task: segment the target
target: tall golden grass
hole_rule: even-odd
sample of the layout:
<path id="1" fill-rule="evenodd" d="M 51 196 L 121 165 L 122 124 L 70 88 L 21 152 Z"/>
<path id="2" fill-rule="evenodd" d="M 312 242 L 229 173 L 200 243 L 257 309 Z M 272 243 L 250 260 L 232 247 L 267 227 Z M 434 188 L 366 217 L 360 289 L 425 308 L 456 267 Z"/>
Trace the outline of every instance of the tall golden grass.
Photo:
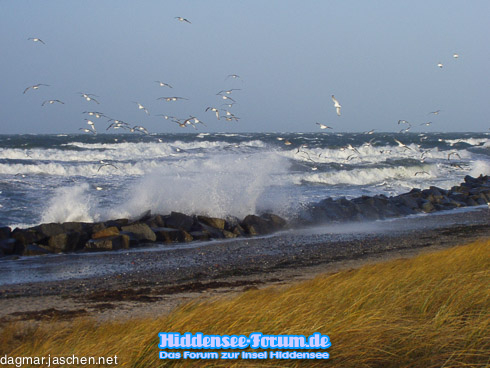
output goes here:
<path id="1" fill-rule="evenodd" d="M 489 276 L 490 254 L 490 240 L 482 240 L 463 246 L 421 255 L 411 259 L 402 259 L 317 277 L 313 280 L 281 288 L 274 287 L 249 291 L 234 297 L 224 297 L 214 301 L 187 304 L 168 315 L 154 318 L 121 322 L 101 323 L 88 319 L 80 319 L 70 323 L 43 323 L 29 327 L 12 324 L 3 328 L 0 337 L 0 355 L 19 356 L 65 356 L 73 354 L 80 356 L 118 356 L 119 367 L 158 367 L 181 366 L 220 367 L 262 366 L 291 367 L 309 366 L 330 367 L 486 367 L 490 364 L 489 315 L 490 280 Z M 284 360 L 240 360 L 163 361 L 158 358 L 158 332 L 201 332 L 207 334 L 247 334 L 257 331 L 267 334 L 299 334 L 307 336 L 315 332 L 330 335 L 332 345 L 328 350 L 331 357 L 328 361 Z"/>

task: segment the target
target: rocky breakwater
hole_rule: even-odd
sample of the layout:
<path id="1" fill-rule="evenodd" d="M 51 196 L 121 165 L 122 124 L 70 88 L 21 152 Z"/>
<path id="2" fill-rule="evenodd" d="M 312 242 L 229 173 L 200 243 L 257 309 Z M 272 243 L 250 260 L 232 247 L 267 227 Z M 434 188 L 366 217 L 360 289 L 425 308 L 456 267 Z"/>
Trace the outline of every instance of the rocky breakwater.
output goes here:
<path id="1" fill-rule="evenodd" d="M 221 239 L 247 236 L 264 235 L 286 228 L 286 221 L 277 215 L 265 214 L 260 216 L 248 215 L 242 220 L 235 218 L 224 219 L 204 216 L 192 216 L 172 211 L 169 215 L 152 215 L 149 211 L 137 220 L 121 219 L 95 223 L 73 222 L 42 224 L 34 227 L 23 229 L 17 228 L 13 230 L 8 227 L 0 227 L 0 256 L 39 255 L 54 253 L 84 251 L 97 251 L 127 249 L 159 243 L 188 242 L 199 240 Z"/>
<path id="2" fill-rule="evenodd" d="M 409 192 L 400 195 L 388 197 L 384 195 L 364 196 L 348 200 L 344 198 L 335 199 L 327 198 L 317 203 L 307 206 L 297 221 L 305 225 L 333 222 L 354 221 L 369 221 L 411 215 L 421 213 L 429 213 L 444 210 L 449 210 L 462 207 L 484 205 L 490 203 L 490 177 L 481 175 L 477 178 L 466 176 L 463 183 L 446 190 L 433 186 L 427 189 L 413 189 Z"/>

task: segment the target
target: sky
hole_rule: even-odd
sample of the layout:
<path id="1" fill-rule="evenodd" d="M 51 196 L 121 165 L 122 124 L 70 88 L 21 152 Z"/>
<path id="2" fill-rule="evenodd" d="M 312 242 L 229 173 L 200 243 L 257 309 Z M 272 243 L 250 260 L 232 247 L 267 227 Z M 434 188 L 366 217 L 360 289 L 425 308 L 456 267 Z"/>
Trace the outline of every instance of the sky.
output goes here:
<path id="1" fill-rule="evenodd" d="M 90 0 L 79 1 L 53 0 L 0 0 L 0 134 L 81 133 L 80 128 L 89 128 L 85 119 L 94 120 L 98 132 L 106 132 L 108 118 L 93 119 L 82 112 L 97 111 L 108 117 L 143 126 L 154 133 L 201 132 L 313 132 L 319 130 L 318 122 L 332 127 L 334 132 L 399 131 L 398 120 L 410 121 L 413 131 L 462 131 L 487 132 L 490 127 L 489 87 L 490 35 L 489 28 L 490 0 L 369 1 L 339 0 L 334 1 L 250 0 L 170 0 L 166 1 Z M 183 120 L 193 115 L 206 124 L 183 128 L 157 114 L 173 116 Z M 227 109 L 240 119 L 236 121 L 217 120 L 213 111 L 204 111 L 208 107 Z M 229 96 L 237 102 L 230 108 L 220 105 L 226 102 L 217 92 L 236 88 Z M 341 115 L 337 116 L 332 100 L 332 94 L 341 103 Z M 165 102 L 158 97 L 184 96 L 187 100 Z M 79 92 L 94 94 L 99 104 L 84 99 Z M 24 89 L 39 83 L 50 85 L 36 89 Z M 164 81 L 174 88 L 162 87 L 154 81 Z M 65 103 L 41 104 L 52 98 Z M 46 45 L 32 41 L 27 38 L 41 38 Z M 135 102 L 140 103 L 148 109 L 148 116 Z M 192 23 L 181 22 L 174 17 L 184 17 Z M 236 73 L 240 78 L 226 77 Z M 439 109 L 439 114 L 428 114 Z M 420 125 L 432 121 L 430 126 Z"/>

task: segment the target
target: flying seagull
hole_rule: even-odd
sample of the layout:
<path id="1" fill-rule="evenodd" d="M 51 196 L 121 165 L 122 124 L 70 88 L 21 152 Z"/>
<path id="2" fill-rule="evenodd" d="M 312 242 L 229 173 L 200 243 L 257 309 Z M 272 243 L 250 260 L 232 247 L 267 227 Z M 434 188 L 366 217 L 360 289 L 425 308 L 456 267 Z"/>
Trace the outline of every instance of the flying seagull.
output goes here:
<path id="1" fill-rule="evenodd" d="M 28 40 L 31 40 L 35 42 L 39 42 L 45 45 L 45 42 L 39 38 L 28 38 Z"/>
<path id="2" fill-rule="evenodd" d="M 231 78 L 235 79 L 240 78 L 240 76 L 235 74 L 232 74 L 228 75 L 225 79 Z"/>
<path id="3" fill-rule="evenodd" d="M 453 53 L 453 57 L 454 59 L 458 59 L 459 58 L 459 54 L 457 53 Z"/>
<path id="4" fill-rule="evenodd" d="M 79 130 L 81 130 L 85 132 L 86 133 L 91 133 L 95 135 L 97 134 L 97 132 L 93 130 L 84 128 L 79 128 Z"/>
<path id="5" fill-rule="evenodd" d="M 440 68 L 443 68 L 443 64 L 440 62 L 436 65 Z"/>
<path id="6" fill-rule="evenodd" d="M 332 127 L 316 122 L 316 125 L 319 125 L 320 129 L 333 129 Z"/>
<path id="7" fill-rule="evenodd" d="M 175 17 L 175 19 L 177 19 L 182 22 L 186 22 L 190 24 L 192 23 L 187 19 L 182 17 Z"/>
<path id="8" fill-rule="evenodd" d="M 41 106 L 44 106 L 46 103 L 53 104 L 56 102 L 57 103 L 63 104 L 65 103 L 57 99 L 53 99 L 55 100 L 47 100 L 43 102 Z"/>
<path id="9" fill-rule="evenodd" d="M 147 109 L 142 105 L 138 102 L 133 102 L 138 105 L 138 109 L 143 110 L 148 116 L 149 114 L 149 113 Z"/>
<path id="10" fill-rule="evenodd" d="M 165 87 L 173 88 L 172 86 L 166 83 L 159 81 L 154 81 L 160 85 L 158 86 Z"/>
<path id="11" fill-rule="evenodd" d="M 332 97 L 332 101 L 334 102 L 334 106 L 336 110 L 337 115 L 340 116 L 341 114 L 341 106 L 337 99 L 336 99 L 333 94 Z"/>
<path id="12" fill-rule="evenodd" d="M 235 100 L 228 96 L 224 95 L 222 95 L 222 99 L 227 100 L 229 100 L 233 102 L 237 102 Z"/>
<path id="13" fill-rule="evenodd" d="M 428 115 L 432 114 L 437 115 L 439 114 L 441 110 L 438 110 L 428 113 Z"/>
<path id="14" fill-rule="evenodd" d="M 233 91 L 238 90 L 242 90 L 240 89 L 231 89 L 227 90 L 223 90 L 219 91 L 216 95 L 221 95 L 223 93 L 227 94 L 231 94 Z"/>
<path id="15" fill-rule="evenodd" d="M 100 104 L 97 100 L 92 97 L 89 96 L 99 97 L 97 96 L 92 94 L 88 94 L 80 92 L 78 93 L 87 101 L 93 101 L 98 104 Z"/>
<path id="16" fill-rule="evenodd" d="M 179 97 L 160 97 L 156 99 L 159 100 L 164 100 L 168 102 L 171 101 L 184 100 L 188 100 L 187 98 Z"/>
<path id="17" fill-rule="evenodd" d="M 40 89 L 38 88 L 41 86 L 48 86 L 50 85 L 39 83 L 41 84 L 35 84 L 37 85 L 30 86 L 24 89 L 23 94 L 25 94 L 28 90 L 32 88 L 34 90 Z"/>
<path id="18" fill-rule="evenodd" d="M 205 110 L 206 113 L 209 109 L 210 110 L 216 113 L 216 116 L 218 120 L 220 119 L 219 110 L 217 108 L 213 107 L 207 107 Z"/>
<path id="19" fill-rule="evenodd" d="M 104 114 L 100 112 L 85 111 L 81 113 L 84 114 L 88 114 L 90 116 L 96 116 L 94 117 L 99 118 L 106 115 L 104 115 Z"/>
<path id="20" fill-rule="evenodd" d="M 410 150 L 412 149 L 400 141 L 394 138 L 394 141 L 399 145 L 397 146 L 402 147 L 406 149 Z"/>
<path id="21" fill-rule="evenodd" d="M 101 164 L 98 169 L 97 172 L 99 172 L 102 167 L 109 166 L 113 167 L 118 170 L 119 168 L 116 166 L 110 163 L 105 163 L 104 161 L 100 161 Z"/>

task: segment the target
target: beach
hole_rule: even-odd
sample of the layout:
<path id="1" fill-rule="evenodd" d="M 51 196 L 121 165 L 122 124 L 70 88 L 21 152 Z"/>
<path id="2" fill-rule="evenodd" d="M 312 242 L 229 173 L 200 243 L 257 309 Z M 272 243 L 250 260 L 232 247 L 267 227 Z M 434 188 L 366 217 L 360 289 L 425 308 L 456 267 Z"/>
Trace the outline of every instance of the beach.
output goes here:
<path id="1" fill-rule="evenodd" d="M 177 306 L 192 300 L 203 300 L 226 294 L 232 294 L 253 288 L 261 288 L 271 285 L 287 285 L 296 281 L 312 278 L 319 274 L 354 268 L 366 263 L 379 262 L 389 259 L 410 257 L 428 250 L 441 249 L 478 239 L 490 238 L 490 211 L 487 205 L 471 209 L 457 210 L 373 222 L 333 224 L 289 230 L 263 237 L 205 242 L 199 242 L 187 248 L 167 246 L 125 251 L 30 257 L 8 261 L 12 263 L 19 262 L 9 271 L 9 267 L 2 267 L 2 280 L 10 273 L 22 273 L 34 270 L 39 277 L 37 282 L 13 283 L 0 286 L 0 320 L 4 323 L 10 321 L 68 320 L 78 317 L 93 317 L 100 320 L 121 320 L 168 313 Z M 85 277 L 62 277 L 63 273 L 73 275 L 89 266 L 100 271 Z"/>

